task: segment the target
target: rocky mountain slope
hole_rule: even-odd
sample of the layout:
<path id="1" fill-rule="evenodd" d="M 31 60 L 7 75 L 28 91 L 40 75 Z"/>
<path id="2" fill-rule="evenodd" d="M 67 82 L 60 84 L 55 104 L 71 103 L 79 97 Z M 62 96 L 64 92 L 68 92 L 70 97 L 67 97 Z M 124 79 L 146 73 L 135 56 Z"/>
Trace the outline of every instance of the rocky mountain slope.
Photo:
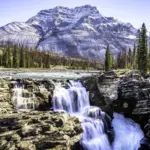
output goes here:
<path id="1" fill-rule="evenodd" d="M 0 41 L 5 41 L 9 40 L 15 42 L 24 43 L 29 46 L 37 48 L 43 50 L 47 50 L 69 56 L 82 56 L 90 58 L 95 59 L 103 58 L 106 47 L 109 43 L 111 50 L 112 54 L 116 54 L 116 53 L 124 48 L 132 48 L 134 43 L 136 39 L 137 31 L 130 23 L 124 23 L 115 19 L 112 17 L 106 17 L 100 14 L 96 7 L 93 7 L 89 5 L 78 7 L 71 9 L 64 7 L 56 7 L 52 9 L 40 11 L 37 15 L 31 18 L 26 22 L 13 22 L 4 26 L 0 28 Z"/>

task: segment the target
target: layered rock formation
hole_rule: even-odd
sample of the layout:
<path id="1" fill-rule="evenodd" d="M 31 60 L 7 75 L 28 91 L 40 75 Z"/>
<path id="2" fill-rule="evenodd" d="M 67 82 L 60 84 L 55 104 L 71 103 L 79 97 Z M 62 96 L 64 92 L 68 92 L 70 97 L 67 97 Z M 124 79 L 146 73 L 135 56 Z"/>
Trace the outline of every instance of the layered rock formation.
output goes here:
<path id="1" fill-rule="evenodd" d="M 70 150 L 74 147 L 76 143 L 78 143 L 81 138 L 82 129 L 81 127 L 78 119 L 74 117 L 71 117 L 67 114 L 65 114 L 55 113 L 51 111 L 45 112 L 35 111 L 31 111 L 33 112 L 24 113 L 26 112 L 8 114 L 8 113 L 4 114 L 0 116 L 0 149 L 11 150 L 33 150 L 50 149 L 55 150 L 53 149 L 59 150 L 57 149 L 66 150 Z"/>
<path id="2" fill-rule="evenodd" d="M 22 80 L 12 81 L 1 79 L 0 82 L 0 122 L 0 150 L 39 150 L 43 149 L 60 150 L 71 150 L 76 149 L 76 147 L 81 138 L 82 129 L 78 118 L 72 117 L 65 113 L 57 113 L 50 110 L 50 103 L 49 105 L 50 98 L 48 90 L 50 91 L 53 86 L 47 81 L 42 81 Z M 21 86 L 21 84 L 24 84 L 24 89 L 22 89 L 22 97 L 24 101 L 31 96 L 31 90 L 35 97 L 35 109 L 40 110 L 48 110 L 46 111 L 35 111 L 35 110 L 28 112 L 17 112 L 16 105 L 13 101 L 14 93 L 13 88 L 15 84 L 19 84 L 16 86 Z M 17 104 L 19 109 L 24 108 L 23 104 Z M 29 99 L 25 103 L 28 108 Z M 39 88 L 42 84 L 43 88 Z M 21 102 L 21 97 L 19 97 L 19 98 Z"/>
<path id="3" fill-rule="evenodd" d="M 102 73 L 98 76 L 94 76 L 89 78 L 86 78 L 82 79 L 82 82 L 85 87 L 86 87 L 89 92 L 89 95 L 91 104 L 99 107 L 106 112 L 113 118 L 113 110 L 111 106 L 112 102 L 117 99 L 118 95 L 118 90 L 119 82 L 120 80 L 115 72 L 109 71 L 111 72 L 106 72 Z"/>
<path id="4" fill-rule="evenodd" d="M 140 150 L 145 150 L 149 149 L 150 145 L 150 124 L 149 120 L 150 112 L 150 84 L 149 79 L 145 80 L 140 74 L 138 71 L 133 71 L 129 73 L 125 73 L 123 70 L 120 74 L 120 72 L 116 71 L 116 73 L 112 72 L 104 72 L 104 73 L 99 75 L 99 76 L 83 79 L 83 83 L 87 88 L 89 91 L 90 98 L 92 105 L 95 105 L 101 107 L 108 114 L 113 118 L 113 114 L 114 110 L 116 112 L 123 113 L 126 117 L 131 118 L 140 124 L 145 134 L 145 138 L 140 142 L 142 146 Z"/>
<path id="5" fill-rule="evenodd" d="M 113 103 L 115 111 L 124 113 L 127 117 L 129 117 L 133 119 L 140 124 L 145 133 L 146 138 L 142 140 L 142 146 L 141 150 L 143 149 L 147 149 L 144 147 L 148 147 L 149 150 L 150 146 L 150 130 L 149 125 L 150 107 L 150 84 L 149 80 L 145 80 L 140 74 L 138 71 L 133 71 L 126 75 L 121 81 L 119 85 L 118 92 L 118 99 Z"/>
<path id="6" fill-rule="evenodd" d="M 9 86 L 9 82 L 7 80 L 1 79 L 0 80 L 0 114 L 7 113 L 8 112 L 12 112 L 13 111 L 13 107 L 11 99 L 11 95 Z"/>

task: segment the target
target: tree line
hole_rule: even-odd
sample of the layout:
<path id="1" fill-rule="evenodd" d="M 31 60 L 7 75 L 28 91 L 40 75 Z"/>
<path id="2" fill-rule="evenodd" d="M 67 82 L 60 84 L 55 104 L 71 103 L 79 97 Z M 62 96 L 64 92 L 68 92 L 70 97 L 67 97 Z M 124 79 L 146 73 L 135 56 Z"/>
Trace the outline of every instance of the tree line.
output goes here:
<path id="1" fill-rule="evenodd" d="M 3 44 L 5 43 L 0 44 L 0 66 L 2 66 L 6 68 L 51 68 L 51 66 L 67 66 L 69 70 L 70 69 L 99 69 L 101 65 L 101 62 L 87 59 L 85 58 L 79 58 L 67 57 L 57 54 L 47 51 L 42 51 L 35 49 L 30 48 L 23 45 L 11 44 L 13 43 L 8 42 L 7 43 Z"/>
<path id="2" fill-rule="evenodd" d="M 138 37 L 137 46 L 135 43 L 132 51 L 130 47 L 128 50 L 124 49 L 120 52 L 118 54 L 115 60 L 116 61 L 112 61 L 112 59 L 114 60 L 113 56 L 111 55 L 109 46 L 108 45 L 106 50 L 105 57 L 105 70 L 107 71 L 113 69 L 136 69 L 140 70 L 141 74 L 144 76 L 146 76 L 148 71 L 150 71 L 150 53 L 148 51 L 148 45 L 147 30 L 145 25 L 144 22 L 141 28 L 138 32 Z"/>

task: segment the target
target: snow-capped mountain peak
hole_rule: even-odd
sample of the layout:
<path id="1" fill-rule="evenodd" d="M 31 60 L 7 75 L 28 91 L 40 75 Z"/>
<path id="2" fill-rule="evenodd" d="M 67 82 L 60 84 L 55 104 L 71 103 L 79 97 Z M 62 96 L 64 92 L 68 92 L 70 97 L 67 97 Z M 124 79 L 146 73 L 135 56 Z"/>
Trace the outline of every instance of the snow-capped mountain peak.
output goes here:
<path id="1" fill-rule="evenodd" d="M 17 42 L 26 43 L 30 46 L 35 47 L 42 50 L 48 50 L 66 55 L 73 56 L 82 56 L 90 58 L 98 59 L 104 57 L 104 53 L 107 45 L 109 44 L 111 49 L 112 54 L 116 54 L 116 53 L 124 48 L 132 48 L 136 38 L 137 29 L 136 29 L 129 23 L 124 23 L 112 17 L 106 17 L 100 14 L 96 7 L 88 5 L 72 8 L 63 7 L 59 6 L 52 9 L 44 10 L 41 11 L 36 15 L 31 18 L 26 22 L 14 22 L 0 28 L 0 40 L 3 41 L 12 40 L 10 41 Z"/>

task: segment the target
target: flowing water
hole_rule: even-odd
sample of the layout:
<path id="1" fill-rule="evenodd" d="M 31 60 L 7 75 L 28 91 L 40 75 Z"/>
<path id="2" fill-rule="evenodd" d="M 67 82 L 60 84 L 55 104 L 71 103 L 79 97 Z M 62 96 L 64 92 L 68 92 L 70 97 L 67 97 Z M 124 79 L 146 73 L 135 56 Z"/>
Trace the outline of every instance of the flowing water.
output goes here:
<path id="1" fill-rule="evenodd" d="M 140 141 L 144 136 L 144 135 L 141 129 L 139 128 L 141 127 L 132 120 L 131 119 L 127 119 L 122 115 L 115 113 L 114 114 L 114 118 L 112 124 L 112 125 L 114 129 L 115 135 L 115 139 L 113 145 L 113 149 L 116 150 L 138 150 L 138 149 L 140 146 Z"/>
<path id="2" fill-rule="evenodd" d="M 89 94 L 79 81 L 70 81 L 67 88 L 62 87 L 61 83 L 56 83 L 53 98 L 53 109 L 56 111 L 64 111 L 79 118 L 81 122 L 81 124 L 83 128 L 83 132 L 81 142 L 80 142 L 84 150 L 138 150 L 138 149 L 140 145 L 140 141 L 143 137 L 143 133 L 140 128 L 139 125 L 130 119 L 125 118 L 124 116 L 116 113 L 114 113 L 114 118 L 112 122 L 113 130 L 114 128 L 115 137 L 114 141 L 112 145 L 110 145 L 106 132 L 107 128 L 107 123 L 106 125 L 105 119 L 108 115 L 99 108 L 94 106 L 90 106 L 89 99 Z M 17 84 L 16 85 L 13 90 L 13 94 L 12 101 L 16 107 L 17 110 L 30 110 L 35 109 L 35 97 L 33 93 L 23 88 L 24 87 Z M 42 86 L 38 87 L 42 91 L 46 89 Z"/>
<path id="3" fill-rule="evenodd" d="M 17 84 L 16 84 L 13 90 L 13 94 L 12 101 L 14 105 L 15 105 L 17 110 L 31 110 L 33 109 L 34 111 L 35 107 L 35 98 L 34 94 L 29 92 L 21 86 L 20 86 Z"/>
<path id="4" fill-rule="evenodd" d="M 89 101 L 89 95 L 85 88 L 84 88 L 80 82 L 77 82 L 71 81 L 68 88 L 67 89 L 62 87 L 61 84 L 57 84 L 54 91 L 53 102 L 53 109 L 56 111 L 65 111 L 70 114 L 79 117 L 80 120 L 84 131 L 82 136 L 81 143 L 82 147 L 83 145 L 84 150 L 138 150 L 139 144 L 140 146 L 140 141 L 143 137 L 143 133 L 138 125 L 131 120 L 123 117 L 122 115 L 114 113 L 114 118 L 112 123 L 114 130 L 115 134 L 115 138 L 114 142 L 112 146 L 110 144 L 106 133 L 105 132 L 105 127 L 104 118 L 106 114 L 100 110 L 100 108 L 92 106 L 90 106 Z"/>

